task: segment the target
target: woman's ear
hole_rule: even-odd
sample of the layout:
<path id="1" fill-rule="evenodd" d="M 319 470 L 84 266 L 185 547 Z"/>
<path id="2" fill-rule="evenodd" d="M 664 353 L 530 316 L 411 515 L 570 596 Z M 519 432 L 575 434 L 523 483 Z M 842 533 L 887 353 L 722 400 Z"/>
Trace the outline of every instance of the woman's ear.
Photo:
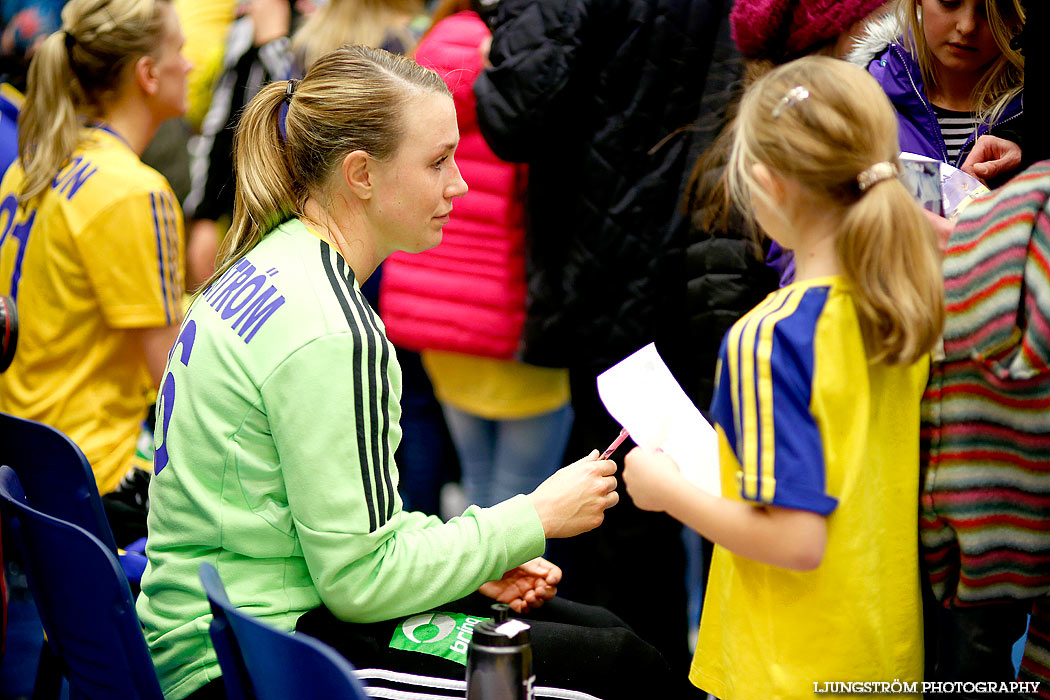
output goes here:
<path id="1" fill-rule="evenodd" d="M 134 63 L 132 68 L 134 81 L 141 91 L 148 96 L 153 96 L 159 91 L 159 79 L 155 70 L 156 66 L 155 60 L 149 55 L 142 56 Z"/>
<path id="2" fill-rule="evenodd" d="M 341 170 L 345 184 L 351 192 L 363 200 L 371 199 L 373 195 L 374 175 L 373 170 L 375 162 L 368 154 L 360 150 L 355 150 L 344 157 Z"/>

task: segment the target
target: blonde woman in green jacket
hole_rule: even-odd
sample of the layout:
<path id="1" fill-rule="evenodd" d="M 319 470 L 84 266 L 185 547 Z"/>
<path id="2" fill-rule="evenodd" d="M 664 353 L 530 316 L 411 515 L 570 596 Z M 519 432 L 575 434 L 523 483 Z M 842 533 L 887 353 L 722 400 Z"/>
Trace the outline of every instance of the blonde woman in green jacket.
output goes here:
<path id="1" fill-rule="evenodd" d="M 593 454 L 557 472 L 534 491 L 489 508 L 473 507 L 449 522 L 402 509 L 393 454 L 402 437 L 399 423 L 400 369 L 381 322 L 360 293 L 360 285 L 393 250 L 417 252 L 437 245 L 456 199 L 467 191 L 453 158 L 459 138 L 453 102 L 442 79 L 408 59 L 365 47 L 348 47 L 320 59 L 300 82 L 283 81 L 266 86 L 249 105 L 238 128 L 236 211 L 214 275 L 192 305 L 171 354 L 157 404 L 156 461 L 150 496 L 148 559 L 138 609 L 166 697 L 222 697 L 220 671 L 206 631 L 211 617 L 197 574 L 202 562 L 215 564 L 233 602 L 280 629 L 295 630 L 304 615 L 324 616 L 339 638 L 388 639 L 402 619 L 480 592 L 525 613 L 552 599 L 562 572 L 542 557 L 547 537 L 569 537 L 600 525 L 605 510 L 616 503 L 614 464 Z M 462 679 L 462 660 L 443 660 L 445 676 Z M 428 656 L 401 652 L 405 669 Z M 622 630 L 607 614 L 591 621 Z M 351 658 L 359 667 L 383 660 Z M 377 638 L 374 624 L 389 625 Z"/>

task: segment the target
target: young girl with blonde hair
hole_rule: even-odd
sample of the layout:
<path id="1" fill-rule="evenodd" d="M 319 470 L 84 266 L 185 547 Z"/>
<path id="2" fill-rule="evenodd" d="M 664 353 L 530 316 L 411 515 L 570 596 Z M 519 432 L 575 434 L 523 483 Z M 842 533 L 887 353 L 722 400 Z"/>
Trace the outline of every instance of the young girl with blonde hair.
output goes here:
<path id="1" fill-rule="evenodd" d="M 944 317 L 939 256 L 931 225 L 896 176 L 898 147 L 892 111 L 877 83 L 854 65 L 824 57 L 807 57 L 780 67 L 754 83 L 741 104 L 729 166 L 732 195 L 773 239 L 796 254 L 796 281 L 772 294 L 734 325 L 723 342 L 711 415 L 717 429 L 723 499 L 691 486 L 668 455 L 636 448 L 628 456 L 623 477 L 632 498 L 642 508 L 667 512 L 717 544 L 690 680 L 723 700 L 761 697 L 810 698 L 821 680 L 921 682 L 923 663 L 917 536 L 919 407 L 928 372 L 928 354 L 938 337 Z"/>
<path id="2" fill-rule="evenodd" d="M 959 167 L 972 162 L 971 174 L 993 181 L 1009 172 L 1001 163 L 982 163 L 986 156 L 970 157 L 972 151 L 983 151 L 976 142 L 983 135 L 995 136 L 1021 146 L 1020 116 L 1023 110 L 1024 60 L 1017 42 L 1024 25 L 1025 12 L 1019 0 L 897 0 L 895 11 L 870 26 L 849 60 L 868 69 L 881 85 L 897 111 L 901 150 L 933 158 Z M 1009 168 L 1016 168 L 1020 159 L 1009 160 Z"/>

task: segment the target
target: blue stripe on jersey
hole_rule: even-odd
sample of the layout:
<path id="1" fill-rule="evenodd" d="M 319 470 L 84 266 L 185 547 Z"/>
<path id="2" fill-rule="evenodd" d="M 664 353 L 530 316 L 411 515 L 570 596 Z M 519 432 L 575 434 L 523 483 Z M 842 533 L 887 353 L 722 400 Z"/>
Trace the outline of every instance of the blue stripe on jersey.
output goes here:
<path id="1" fill-rule="evenodd" d="M 164 302 L 166 322 L 169 326 L 172 322 L 172 317 L 168 294 L 167 284 L 164 272 L 164 254 L 163 245 L 161 241 L 161 229 L 157 211 L 157 195 L 151 192 L 150 196 L 153 218 L 155 237 L 157 246 L 158 268 Z"/>
<path id="2" fill-rule="evenodd" d="M 171 214 L 171 206 L 170 197 L 165 193 L 158 193 L 158 199 L 161 205 L 165 238 L 164 273 L 168 283 L 168 287 L 173 315 L 173 319 L 178 317 L 177 301 L 178 297 L 174 276 L 175 260 L 177 245 L 177 230 Z"/>
<path id="3" fill-rule="evenodd" d="M 741 434 L 739 403 L 739 382 L 741 374 L 741 366 L 739 356 L 740 341 L 752 320 L 776 304 L 783 291 L 778 291 L 771 294 L 735 324 L 725 334 L 720 348 L 718 366 L 719 372 L 710 410 L 711 421 L 721 426 L 731 448 L 741 460 L 742 446 L 738 439 Z"/>
<path id="4" fill-rule="evenodd" d="M 828 515 L 838 502 L 826 494 L 823 440 L 811 407 L 815 362 L 814 342 L 817 324 L 828 297 L 830 287 L 813 287 L 808 289 L 786 289 L 775 293 L 738 323 L 724 338 L 719 355 L 719 373 L 710 412 L 712 420 L 720 426 L 741 467 L 739 478 L 741 498 Z"/>
<path id="5" fill-rule="evenodd" d="M 826 494 L 825 463 L 822 437 L 811 407 L 815 362 L 814 342 L 817 324 L 828 297 L 830 287 L 815 287 L 807 290 L 796 311 L 775 325 L 771 358 L 776 488 L 773 504 L 828 514 L 836 507 L 838 501 Z"/>
<path id="6" fill-rule="evenodd" d="M 168 235 L 168 243 L 166 271 L 168 277 L 173 309 L 178 317 L 178 297 L 177 262 L 180 256 L 177 221 L 172 195 L 167 193 L 162 195 L 165 215 L 165 230 Z"/>
<path id="7" fill-rule="evenodd" d="M 718 357 L 716 381 L 709 411 L 709 418 L 712 423 L 721 426 L 729 445 L 736 454 L 737 451 L 737 434 L 732 403 L 731 382 L 729 375 L 730 368 L 727 356 L 727 344 L 729 340 L 729 332 L 722 339 Z"/>
<path id="8" fill-rule="evenodd" d="M 159 222 L 162 235 L 161 275 L 163 281 L 162 285 L 167 291 L 165 302 L 173 307 L 174 290 L 169 275 L 171 252 L 171 240 L 166 202 L 163 192 L 157 192 L 156 201 L 159 212 Z"/>
<path id="9" fill-rule="evenodd" d="M 757 451 L 756 456 L 760 456 L 764 437 L 762 423 L 758 415 L 750 416 L 745 406 L 761 407 L 758 377 L 757 340 L 769 319 L 783 312 L 784 308 L 789 305 L 797 292 L 793 290 L 785 290 L 780 294 L 776 304 L 763 313 L 753 316 L 740 335 L 738 349 L 741 371 L 739 383 L 741 416 L 739 421 L 740 434 L 745 437 L 737 451 L 737 458 L 748 472 L 747 466 L 754 466 L 755 481 L 753 494 L 758 495 L 762 494 L 763 476 L 754 459 L 749 459 L 753 449 Z M 750 363 L 751 381 L 743 381 L 748 376 L 743 372 L 745 362 Z M 744 392 L 751 393 L 750 404 Z"/>

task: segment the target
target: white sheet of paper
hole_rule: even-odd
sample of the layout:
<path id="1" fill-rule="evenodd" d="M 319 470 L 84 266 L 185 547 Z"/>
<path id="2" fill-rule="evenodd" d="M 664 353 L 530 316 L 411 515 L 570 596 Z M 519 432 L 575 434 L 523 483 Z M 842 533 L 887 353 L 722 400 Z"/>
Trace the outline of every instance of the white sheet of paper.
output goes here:
<path id="1" fill-rule="evenodd" d="M 903 165 L 907 166 L 909 161 L 916 163 L 934 163 L 939 166 L 940 184 L 943 217 L 954 220 L 958 217 L 961 211 L 973 201 L 990 193 L 987 187 L 977 179 L 961 170 L 950 165 L 918 154 L 903 152 L 899 155 Z"/>
<path id="2" fill-rule="evenodd" d="M 596 381 L 599 395 L 610 414 L 626 429 L 637 444 L 647 449 L 661 449 L 674 459 L 682 472 L 690 482 L 716 496 L 721 496 L 717 433 L 689 399 L 657 352 L 654 344 L 649 344 L 599 375 Z"/>

